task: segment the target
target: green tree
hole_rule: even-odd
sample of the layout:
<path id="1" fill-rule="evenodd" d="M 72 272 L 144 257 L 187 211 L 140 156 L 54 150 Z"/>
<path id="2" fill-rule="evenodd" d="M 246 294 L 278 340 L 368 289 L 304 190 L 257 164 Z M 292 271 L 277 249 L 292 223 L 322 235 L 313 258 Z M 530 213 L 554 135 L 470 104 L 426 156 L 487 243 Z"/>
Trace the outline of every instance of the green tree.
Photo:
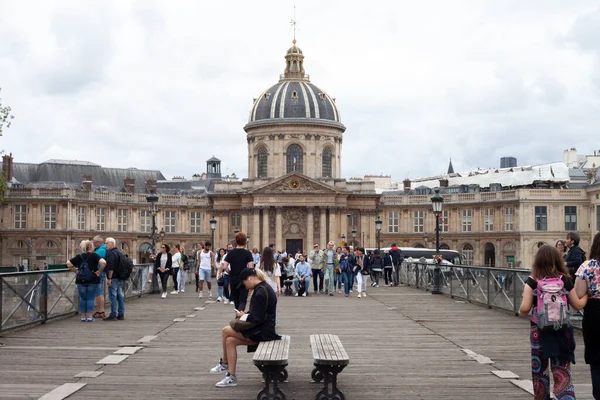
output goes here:
<path id="1" fill-rule="evenodd" d="M 5 128 L 9 128 L 11 125 L 12 119 L 14 119 L 14 115 L 11 114 L 11 107 L 9 106 L 3 106 L 1 96 L 0 98 L 0 136 L 2 136 L 4 127 Z M 1 92 L 1 87 L 0 90 Z"/>

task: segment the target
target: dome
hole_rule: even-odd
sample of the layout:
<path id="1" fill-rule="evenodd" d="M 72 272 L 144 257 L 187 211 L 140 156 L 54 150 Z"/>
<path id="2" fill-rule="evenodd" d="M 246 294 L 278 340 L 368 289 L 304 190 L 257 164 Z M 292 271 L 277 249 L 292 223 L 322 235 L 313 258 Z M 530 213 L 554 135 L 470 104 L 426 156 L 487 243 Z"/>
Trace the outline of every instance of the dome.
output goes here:
<path id="1" fill-rule="evenodd" d="M 247 127 L 264 124 L 298 122 L 324 123 L 345 129 L 341 122 L 340 115 L 333 98 L 328 95 L 325 91 L 310 82 L 309 76 L 305 74 L 303 66 L 304 55 L 294 41 L 293 46 L 286 51 L 286 66 L 284 74 L 280 76 L 280 81 L 263 92 L 259 97 L 255 99 L 251 110 Z"/>

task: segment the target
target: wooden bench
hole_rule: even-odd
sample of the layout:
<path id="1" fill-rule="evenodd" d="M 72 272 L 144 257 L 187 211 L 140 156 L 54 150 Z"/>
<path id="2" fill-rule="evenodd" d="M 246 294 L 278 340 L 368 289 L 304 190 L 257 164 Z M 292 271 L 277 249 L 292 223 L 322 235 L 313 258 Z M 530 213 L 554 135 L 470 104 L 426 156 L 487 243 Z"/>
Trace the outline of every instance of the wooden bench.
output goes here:
<path id="1" fill-rule="evenodd" d="M 310 341 L 315 367 L 311 375 L 313 381 L 318 382 L 324 381 L 324 387 L 316 396 L 316 400 L 344 400 L 345 396 L 337 387 L 337 376 L 350 362 L 349 358 L 337 335 L 325 334 L 316 334 L 310 336 Z"/>
<path id="2" fill-rule="evenodd" d="M 258 393 L 257 400 L 285 400 L 285 394 L 278 388 L 278 383 L 286 381 L 288 377 L 288 373 L 286 369 L 288 362 L 288 357 L 290 342 L 290 336 L 284 335 L 281 340 L 269 341 L 259 343 L 253 358 L 253 363 L 262 373 L 265 383 L 265 387 Z"/>

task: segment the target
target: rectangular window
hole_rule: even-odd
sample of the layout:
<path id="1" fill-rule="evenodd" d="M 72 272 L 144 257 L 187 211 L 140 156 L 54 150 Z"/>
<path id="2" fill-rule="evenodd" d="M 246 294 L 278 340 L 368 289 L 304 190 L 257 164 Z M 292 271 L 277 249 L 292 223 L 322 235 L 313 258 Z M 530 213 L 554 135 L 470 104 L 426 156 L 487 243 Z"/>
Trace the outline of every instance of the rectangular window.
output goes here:
<path id="1" fill-rule="evenodd" d="M 15 205 L 14 208 L 14 228 L 17 229 L 26 229 L 27 206 L 25 205 Z"/>
<path id="2" fill-rule="evenodd" d="M 413 211 L 413 232 L 418 233 L 423 233 L 424 231 L 424 211 Z"/>
<path id="3" fill-rule="evenodd" d="M 449 210 L 443 210 L 440 216 L 440 232 L 449 232 Z"/>
<path id="4" fill-rule="evenodd" d="M 128 210 L 124 209 L 118 209 L 117 220 L 117 227 L 119 232 L 126 232 L 127 230 L 127 224 Z"/>
<path id="5" fill-rule="evenodd" d="M 388 213 L 388 233 L 398 233 L 399 231 L 399 212 L 397 211 L 391 211 L 389 212 Z"/>
<path id="6" fill-rule="evenodd" d="M 514 208 L 511 206 L 507 207 L 505 207 L 505 231 L 512 231 L 513 229 L 513 224 Z"/>
<path id="7" fill-rule="evenodd" d="M 141 230 L 141 232 L 149 233 L 151 232 L 152 224 L 152 216 L 151 211 L 147 210 L 142 210 L 140 214 Z"/>
<path id="8" fill-rule="evenodd" d="M 462 212 L 462 232 L 471 232 L 472 230 L 472 224 L 473 210 L 471 209 L 463 209 Z"/>
<path id="9" fill-rule="evenodd" d="M 56 216 L 57 210 L 56 205 L 45 205 L 44 208 L 44 229 L 56 229 Z"/>
<path id="10" fill-rule="evenodd" d="M 488 208 L 484 209 L 484 231 L 486 232 L 490 232 L 494 230 L 494 209 L 492 208 Z"/>
<path id="11" fill-rule="evenodd" d="M 547 231 L 547 207 L 545 206 L 535 206 L 535 230 L 540 231 Z"/>
<path id="12" fill-rule="evenodd" d="M 190 213 L 190 232 L 193 233 L 201 233 L 201 212 L 197 211 L 193 211 L 191 212 Z"/>
<path id="13" fill-rule="evenodd" d="M 77 211 L 77 229 L 80 230 L 85 230 L 86 226 L 86 207 L 84 206 L 78 206 Z"/>
<path id="14" fill-rule="evenodd" d="M 165 219 L 164 224 L 165 222 L 165 232 L 168 233 L 175 233 L 176 231 L 176 212 L 174 211 L 165 211 L 164 217 Z"/>
<path id="15" fill-rule="evenodd" d="M 576 231 L 577 229 L 577 207 L 575 206 L 566 206 L 564 207 L 565 219 L 565 230 L 568 231 Z"/>
<path id="16" fill-rule="evenodd" d="M 100 231 L 104 231 L 106 226 L 105 224 L 106 222 L 106 208 L 97 208 L 96 211 L 96 230 Z"/>

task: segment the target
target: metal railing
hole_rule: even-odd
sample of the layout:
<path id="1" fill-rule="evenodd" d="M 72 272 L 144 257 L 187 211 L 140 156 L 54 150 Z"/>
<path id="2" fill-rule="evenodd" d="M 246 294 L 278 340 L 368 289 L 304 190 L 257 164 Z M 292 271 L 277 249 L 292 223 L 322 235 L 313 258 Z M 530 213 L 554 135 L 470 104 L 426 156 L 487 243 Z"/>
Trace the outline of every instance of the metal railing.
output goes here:
<path id="1" fill-rule="evenodd" d="M 50 320 L 63 316 L 77 314 L 79 310 L 79 296 L 75 281 L 75 275 L 67 269 L 57 270 L 4 273 L 0 273 L 0 332 L 37 323 L 45 323 Z M 139 297 L 152 291 L 152 283 L 148 281 L 148 264 L 135 265 L 130 277 L 124 285 L 123 289 L 126 298 Z M 105 287 L 105 298 L 109 305 L 108 291 Z"/>
<path id="2" fill-rule="evenodd" d="M 518 316 L 525 282 L 531 274 L 531 270 L 521 269 L 499 268 L 468 266 L 452 266 L 442 265 L 440 277 L 441 281 L 440 291 L 452 298 L 463 299 L 472 303 L 477 303 L 492 308 L 507 310 Z M 399 272 L 400 283 L 433 292 L 435 281 L 434 273 L 435 265 L 431 264 L 415 262 L 403 262 Z M 571 315 L 571 321 L 575 327 L 581 327 L 580 313 L 573 311 Z"/>

